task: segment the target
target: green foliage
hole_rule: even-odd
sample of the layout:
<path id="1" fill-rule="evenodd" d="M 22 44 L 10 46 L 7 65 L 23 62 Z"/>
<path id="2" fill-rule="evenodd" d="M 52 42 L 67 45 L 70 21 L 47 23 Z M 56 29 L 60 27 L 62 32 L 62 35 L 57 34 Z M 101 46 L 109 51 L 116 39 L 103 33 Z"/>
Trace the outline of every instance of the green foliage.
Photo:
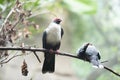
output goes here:
<path id="1" fill-rule="evenodd" d="M 2 4 L 4 1 L 5 0 L 0 0 L 0 4 Z"/>
<path id="2" fill-rule="evenodd" d="M 40 0 L 25 0 L 27 1 L 21 0 L 22 1 L 23 1 L 25 5 L 24 6 L 25 9 L 30 10 L 35 10 L 39 8 L 40 6 Z"/>
<path id="3" fill-rule="evenodd" d="M 11 0 L 0 0 L 0 10 L 2 14 L 4 11 L 5 16 L 8 11 L 9 13 L 9 11 L 13 5 L 14 4 L 14 0 L 10 1 Z"/>
<path id="4" fill-rule="evenodd" d="M 120 20 L 119 19 L 119 17 L 114 15 L 114 14 L 111 10 L 104 6 L 109 5 L 107 4 L 104 5 L 105 1 L 106 0 L 98 0 L 100 1 L 94 0 L 19 0 L 24 3 L 23 8 L 26 10 L 30 10 L 32 11 L 32 15 L 35 15 L 34 17 L 27 19 L 32 22 L 33 21 L 39 25 L 42 25 L 39 27 L 41 28 L 37 30 L 32 26 L 27 26 L 27 28 L 33 35 L 40 34 L 47 25 L 48 25 L 49 19 L 51 19 L 51 14 L 49 13 L 46 14 L 44 13 L 41 15 L 40 13 L 47 11 L 47 12 L 51 12 L 58 16 L 60 14 L 59 11 L 63 12 L 61 13 L 63 14 L 59 16 L 65 17 L 63 18 L 66 20 L 67 17 L 67 21 L 66 21 L 64 21 L 69 23 L 69 28 L 72 28 L 73 33 L 70 37 L 68 36 L 65 37 L 69 38 L 73 42 L 71 46 L 73 51 L 76 52 L 77 48 L 78 48 L 84 43 L 89 42 L 94 44 L 100 51 L 100 52 L 102 59 L 101 61 L 107 60 L 111 60 L 114 56 L 118 55 L 119 51 L 119 45 L 120 37 L 119 39 L 120 32 L 120 28 L 116 26 L 118 26 L 119 20 L 117 23 L 116 19 Z M 92 71 L 91 65 L 90 64 L 83 61 L 76 60 L 72 60 L 72 65 L 75 71 L 80 78 L 81 79 L 86 79 L 86 78 Z M 11 9 L 14 5 L 16 0 L 0 0 L 0 10 L 4 18 L 6 17 Z M 104 73 L 103 72 L 97 80 L 119 80 L 119 78 L 112 74 L 107 72 Z M 119 65 L 115 64 L 113 67 L 114 70 L 120 72 Z M 39 13 L 39 14 L 40 15 L 36 15 L 37 13 Z M 103 4 L 101 5 L 99 7 L 99 4 Z M 62 25 L 67 25 L 66 23 Z M 110 12 L 109 14 L 107 13 Z M 113 17 L 110 16 L 112 15 Z M 66 31 L 65 34 L 67 33 Z M 64 44 L 67 45 L 69 44 Z"/>
<path id="5" fill-rule="evenodd" d="M 43 33 L 41 32 L 45 29 L 42 27 L 40 29 L 36 29 L 32 26 L 29 26 L 28 30 L 32 33 L 32 35 L 38 34 L 39 33 Z"/>
<path id="6" fill-rule="evenodd" d="M 91 12 L 86 15 L 86 11 L 88 9 L 84 9 L 85 8 L 81 7 L 79 8 L 79 5 L 81 6 L 78 1 L 79 0 L 74 0 L 78 2 L 74 3 L 73 3 L 66 1 L 67 5 L 66 5 L 70 11 L 72 11 L 73 12 L 69 14 L 70 19 L 74 27 L 73 37 L 74 37 L 73 41 L 73 45 L 75 50 L 73 51 L 75 51 L 84 43 L 89 42 L 94 44 L 100 51 L 101 57 L 101 61 L 107 60 L 111 60 L 113 58 L 117 55 L 118 55 L 119 51 L 119 45 L 120 38 L 118 37 L 120 33 L 119 32 L 119 28 L 114 26 L 113 18 L 114 20 L 115 18 L 116 17 L 111 18 L 112 17 L 108 15 L 106 11 L 105 13 L 104 10 L 106 10 L 106 8 L 102 8 L 103 12 L 99 13 L 96 13 L 97 9 L 100 9 L 98 8 L 94 8 L 93 6 L 93 9 L 89 9 L 88 12 L 89 10 L 93 11 L 92 15 L 91 16 Z M 83 80 L 87 75 L 91 74 L 90 73 L 89 69 L 92 70 L 89 67 L 84 64 L 83 64 L 80 62 L 74 61 L 73 66 L 74 64 L 74 68 L 80 77 L 80 78 L 84 76 Z M 116 79 L 114 80 L 119 80 L 116 76 L 110 73 L 105 73 L 97 80 L 111 80 Z M 80 0 L 80 3 L 86 4 L 88 6 L 92 5 L 97 6 L 99 6 L 97 2 L 95 1 L 94 0 L 91 4 L 92 0 Z M 79 11 L 83 9 L 86 10 L 85 11 L 81 12 Z M 85 72 L 83 72 L 82 69 L 85 70 L 87 71 Z M 115 63 L 116 65 L 114 66 L 118 67 L 117 64 L 117 63 Z M 85 66 L 80 68 L 80 65 Z M 73 7 L 75 6 L 78 6 L 77 8 Z M 116 23 L 118 26 L 117 22 Z M 118 72 L 119 74 L 119 69 Z M 111 75 L 113 76 L 108 76 Z M 68 5 L 69 3 L 69 7 Z M 78 8 L 79 10 L 77 10 Z M 115 16 L 117 17 L 119 16 Z M 106 18 L 107 16 L 107 20 Z M 109 16 L 110 18 L 108 18 Z M 115 71 L 117 71 L 116 69 Z M 104 4 L 104 1 L 103 2 Z M 86 73 L 87 72 L 89 73 Z M 83 75 L 84 74 L 86 75 Z"/>
<path id="7" fill-rule="evenodd" d="M 89 76 L 89 72 L 90 73 L 92 68 L 90 64 L 89 66 L 89 63 L 84 61 L 76 60 L 74 58 L 72 66 L 75 70 L 77 74 L 80 78 L 85 78 L 88 74 Z"/>
<path id="8" fill-rule="evenodd" d="M 66 5 L 65 7 L 69 10 L 78 14 L 87 14 L 85 13 L 90 14 L 94 14 L 95 13 L 97 9 L 97 5 L 95 0 L 63 0 Z"/>
<path id="9" fill-rule="evenodd" d="M 119 80 L 119 77 L 117 76 L 115 76 L 111 73 L 106 72 L 102 74 L 97 80 Z M 119 65 L 120 67 L 119 63 L 117 66 L 116 64 L 113 68 L 113 70 L 114 70 L 119 73 L 120 70 Z M 109 77 L 108 78 L 108 76 L 109 76 Z"/>

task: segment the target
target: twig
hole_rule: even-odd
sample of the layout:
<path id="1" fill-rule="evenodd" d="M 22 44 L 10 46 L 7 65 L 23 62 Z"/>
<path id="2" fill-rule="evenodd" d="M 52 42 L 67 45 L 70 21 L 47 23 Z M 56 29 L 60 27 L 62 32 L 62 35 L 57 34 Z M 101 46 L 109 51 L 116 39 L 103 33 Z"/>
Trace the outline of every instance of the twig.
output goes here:
<path id="1" fill-rule="evenodd" d="M 0 47 L 0 50 L 11 50 L 24 51 L 22 50 L 26 51 L 37 52 L 49 52 L 49 50 L 40 48 L 24 48 L 20 47 L 16 48 L 6 47 Z M 65 53 L 61 52 L 63 53 L 59 52 L 53 51 L 53 53 L 59 55 L 66 56 L 78 59 L 82 60 L 81 59 L 74 55 L 72 55 L 69 53 Z M 111 72 L 117 76 L 120 77 L 120 74 L 117 73 L 111 69 L 105 66 L 104 65 L 104 69 L 105 69 Z M 15 57 L 23 55 L 21 54 L 22 55 L 17 55 L 10 58 L 8 61 L 4 62 L 5 63 L 9 62 L 9 61 Z M 2 63 L 0 63 L 0 64 L 4 64 Z"/>
<path id="2" fill-rule="evenodd" d="M 13 13 L 14 9 L 13 7 L 10 12 L 8 14 L 4 21 L 0 30 L 0 32 L 3 31 L 5 25 L 12 13 Z"/>
<path id="3" fill-rule="evenodd" d="M 1 62 L 3 62 L 8 59 L 8 55 L 7 57 L 4 57 L 6 58 L 0 61 Z"/>
<path id="4" fill-rule="evenodd" d="M 106 61 L 102 61 L 101 63 L 105 63 L 109 61 L 107 59 Z"/>
<path id="5" fill-rule="evenodd" d="M 45 12 L 41 12 L 37 13 L 25 18 L 25 19 L 29 19 L 43 14 L 49 13 L 49 11 L 43 11 Z"/>
<path id="6" fill-rule="evenodd" d="M 45 12 L 40 12 L 36 14 L 34 14 L 24 19 L 29 19 L 43 14 L 49 14 L 55 17 L 57 17 L 57 15 L 56 14 L 49 11 L 43 11 Z"/>
<path id="7" fill-rule="evenodd" d="M 25 14 L 21 13 L 20 12 L 18 20 L 15 22 L 11 29 L 12 30 L 16 27 L 19 22 L 22 21 L 24 15 Z"/>
<path id="8" fill-rule="evenodd" d="M 48 50 L 40 48 L 29 48 L 17 47 L 0 47 L 0 50 L 13 50 L 17 51 L 15 50 L 19 51 L 23 51 L 21 50 L 28 51 L 33 51 L 31 52 L 35 51 L 38 51 L 43 52 L 48 51 Z"/>
<path id="9" fill-rule="evenodd" d="M 1 64 L 7 63 L 14 58 L 20 56 L 24 55 L 22 54 L 18 54 L 20 55 L 15 55 L 8 59 L 7 61 L 1 62 L 0 63 Z"/>
<path id="10" fill-rule="evenodd" d="M 35 51 L 33 52 L 39 62 L 40 64 L 41 62 L 41 61 Z"/>
<path id="11" fill-rule="evenodd" d="M 104 69 L 105 69 L 111 72 L 117 76 L 119 76 L 120 78 L 120 74 L 119 74 L 115 72 L 109 68 L 105 66 L 104 65 Z"/>

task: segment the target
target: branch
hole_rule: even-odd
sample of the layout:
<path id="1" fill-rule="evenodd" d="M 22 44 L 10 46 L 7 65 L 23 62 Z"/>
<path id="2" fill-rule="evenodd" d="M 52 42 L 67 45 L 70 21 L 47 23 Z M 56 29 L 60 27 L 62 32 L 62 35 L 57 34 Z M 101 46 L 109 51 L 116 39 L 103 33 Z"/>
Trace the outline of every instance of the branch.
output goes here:
<path id="1" fill-rule="evenodd" d="M 0 50 L 8 50 L 21 51 L 25 51 L 38 52 L 49 52 L 49 50 L 40 48 L 29 48 L 17 47 L 18 48 L 12 47 L 14 48 L 10 47 L 0 47 Z M 62 53 L 54 51 L 52 52 L 55 54 L 65 56 L 71 57 L 79 59 L 79 57 L 72 55 L 68 53 L 63 53 L 62 51 Z"/>
<path id="2" fill-rule="evenodd" d="M 18 54 L 20 55 L 15 55 L 10 58 L 6 61 L 2 62 L 0 62 L 0 64 L 3 64 L 8 62 L 14 58 L 20 56 L 24 55 L 22 54 Z"/>
<path id="3" fill-rule="evenodd" d="M 0 32 L 3 31 L 5 25 L 9 18 L 12 14 L 14 10 L 14 8 L 12 8 L 5 19 L 1 27 Z"/>
<path id="4" fill-rule="evenodd" d="M 19 51 L 24 51 L 22 50 L 26 51 L 30 51 L 35 52 L 33 51 L 37 52 L 35 51 L 40 52 L 45 52 L 50 51 L 45 49 L 39 48 L 29 48 L 17 47 L 0 47 L 0 50 L 6 50 Z"/>
<path id="5" fill-rule="evenodd" d="M 100 75 L 104 74 L 104 73 L 106 69 L 102 70 L 101 69 L 98 73 L 98 70 L 95 70 L 90 73 L 87 77 L 86 80 L 96 80 Z M 117 64 L 119 64 L 119 62 L 117 58 L 117 55 L 115 56 L 110 60 L 109 59 L 109 63 L 105 64 L 107 66 L 112 67 Z M 108 69 L 107 71 L 109 71 Z M 92 75 L 93 77 L 91 77 Z M 113 72 L 113 74 L 114 74 L 114 73 Z M 115 75 L 116 75 L 116 74 L 115 73 Z M 93 75 L 94 75 L 95 76 L 93 76 Z"/>
<path id="6" fill-rule="evenodd" d="M 109 68 L 105 66 L 104 65 L 104 69 L 105 69 L 111 72 L 117 76 L 119 76 L 120 78 L 120 74 L 119 74 L 115 72 Z"/>
<path id="7" fill-rule="evenodd" d="M 49 52 L 49 50 L 40 48 L 28 48 L 16 47 L 18 48 L 12 47 L 14 48 L 10 47 L 0 47 L 0 50 L 8 50 L 21 51 L 30 51 L 34 53 L 35 54 L 34 52 Z M 62 55 L 62 56 L 66 56 L 78 59 L 83 60 L 81 59 L 77 56 L 69 54 L 71 53 L 67 53 L 61 52 L 53 51 L 53 54 Z M 108 70 L 109 71 L 119 77 L 120 77 L 120 74 L 117 73 L 111 69 L 105 66 L 104 65 L 104 69 Z M 14 56 L 7 61 L 9 61 L 13 58 L 18 56 L 22 56 L 21 55 L 18 55 Z M 38 59 L 38 58 L 37 57 L 37 59 Z"/>
<path id="8" fill-rule="evenodd" d="M 11 29 L 11 30 L 15 28 L 20 21 L 22 21 L 22 20 L 24 16 L 24 14 L 22 13 L 20 13 L 18 19 L 13 25 Z"/>
<path id="9" fill-rule="evenodd" d="M 40 64 L 41 62 L 41 61 L 35 51 L 33 52 L 39 62 Z"/>

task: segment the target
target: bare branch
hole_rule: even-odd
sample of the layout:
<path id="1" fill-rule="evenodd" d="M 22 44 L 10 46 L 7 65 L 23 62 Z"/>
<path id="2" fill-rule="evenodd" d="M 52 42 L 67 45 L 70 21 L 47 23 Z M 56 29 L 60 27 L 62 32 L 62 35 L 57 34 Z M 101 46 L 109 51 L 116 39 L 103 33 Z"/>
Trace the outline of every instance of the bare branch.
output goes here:
<path id="1" fill-rule="evenodd" d="M 15 55 L 10 58 L 6 61 L 2 62 L 0 62 L 0 64 L 4 64 L 7 63 L 14 58 L 20 56 L 24 55 L 22 54 L 18 54 L 20 55 Z"/>
<path id="2" fill-rule="evenodd" d="M 40 48 L 27 48 L 19 47 L 15 48 L 9 47 L 0 47 L 0 50 L 13 50 L 17 51 L 15 50 L 20 51 L 24 51 L 22 50 L 26 51 L 37 52 L 49 52 L 49 50 Z M 63 53 L 62 51 L 62 53 L 54 51 L 52 52 L 55 54 L 65 56 L 71 57 L 79 59 L 79 57 L 72 55 L 68 53 Z"/>
<path id="3" fill-rule="evenodd" d="M 105 66 L 104 65 L 104 69 L 105 69 L 111 72 L 117 76 L 119 76 L 120 78 L 120 74 L 119 74 L 115 72 L 109 68 Z"/>
<path id="4" fill-rule="evenodd" d="M 5 19 L 0 30 L 0 32 L 4 30 L 3 29 L 10 16 L 11 16 L 14 10 L 14 8 L 12 8 Z"/>
<path id="5" fill-rule="evenodd" d="M 49 52 L 49 50 L 46 49 L 42 49 L 42 48 L 26 48 L 25 47 L 23 48 L 23 47 L 18 47 L 16 48 L 14 47 L 13 49 L 12 47 L 0 47 L 0 50 L 15 50 L 15 51 L 23 51 L 24 50 L 24 51 L 30 51 L 33 52 L 35 54 L 34 52 Z M 72 55 L 70 53 L 58 52 L 57 51 L 53 51 L 54 54 L 56 54 L 56 55 L 68 56 L 68 57 L 72 57 L 72 58 L 80 59 L 81 60 L 78 56 Z M 104 66 L 104 69 L 108 70 L 110 72 L 116 75 L 116 76 L 120 77 L 120 74 L 116 73 L 115 71 L 112 70 L 113 70 L 105 66 Z M 6 63 L 9 62 L 10 60 L 13 59 L 14 57 L 21 56 L 24 54 L 16 55 L 10 58 L 8 61 L 5 62 L 4 63 Z M 3 63 L 0 63 L 0 64 L 3 64 Z M 38 56 L 37 56 L 38 57 Z M 37 58 L 38 59 L 38 58 Z"/>
<path id="6" fill-rule="evenodd" d="M 29 48 L 17 47 L 0 47 L 0 50 L 9 50 L 20 51 L 24 51 L 22 50 L 26 51 L 30 51 L 35 52 L 33 51 L 43 52 L 48 51 L 48 50 L 40 48 Z"/>
<path id="7" fill-rule="evenodd" d="M 33 52 L 39 62 L 40 64 L 41 62 L 41 61 L 35 51 Z"/>
<path id="8" fill-rule="evenodd" d="M 23 19 L 23 15 L 25 15 L 21 13 L 20 15 L 19 13 L 19 18 L 18 19 L 13 25 L 11 29 L 11 30 L 15 28 L 19 22 Z"/>

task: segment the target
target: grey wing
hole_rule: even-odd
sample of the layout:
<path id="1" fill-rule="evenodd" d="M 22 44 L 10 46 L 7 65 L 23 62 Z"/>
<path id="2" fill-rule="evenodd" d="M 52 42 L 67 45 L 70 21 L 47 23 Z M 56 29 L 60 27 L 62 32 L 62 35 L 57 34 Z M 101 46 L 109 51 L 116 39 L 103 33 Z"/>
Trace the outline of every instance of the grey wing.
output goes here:
<path id="1" fill-rule="evenodd" d="M 93 65 L 98 66 L 99 65 L 98 56 L 94 56 L 94 55 L 90 57 L 90 61 Z"/>
<path id="2" fill-rule="evenodd" d="M 47 34 L 45 30 L 43 33 L 42 40 L 43 48 L 46 48 L 46 40 Z"/>
<path id="3" fill-rule="evenodd" d="M 64 32 L 63 28 L 61 28 L 61 38 L 63 36 Z"/>

